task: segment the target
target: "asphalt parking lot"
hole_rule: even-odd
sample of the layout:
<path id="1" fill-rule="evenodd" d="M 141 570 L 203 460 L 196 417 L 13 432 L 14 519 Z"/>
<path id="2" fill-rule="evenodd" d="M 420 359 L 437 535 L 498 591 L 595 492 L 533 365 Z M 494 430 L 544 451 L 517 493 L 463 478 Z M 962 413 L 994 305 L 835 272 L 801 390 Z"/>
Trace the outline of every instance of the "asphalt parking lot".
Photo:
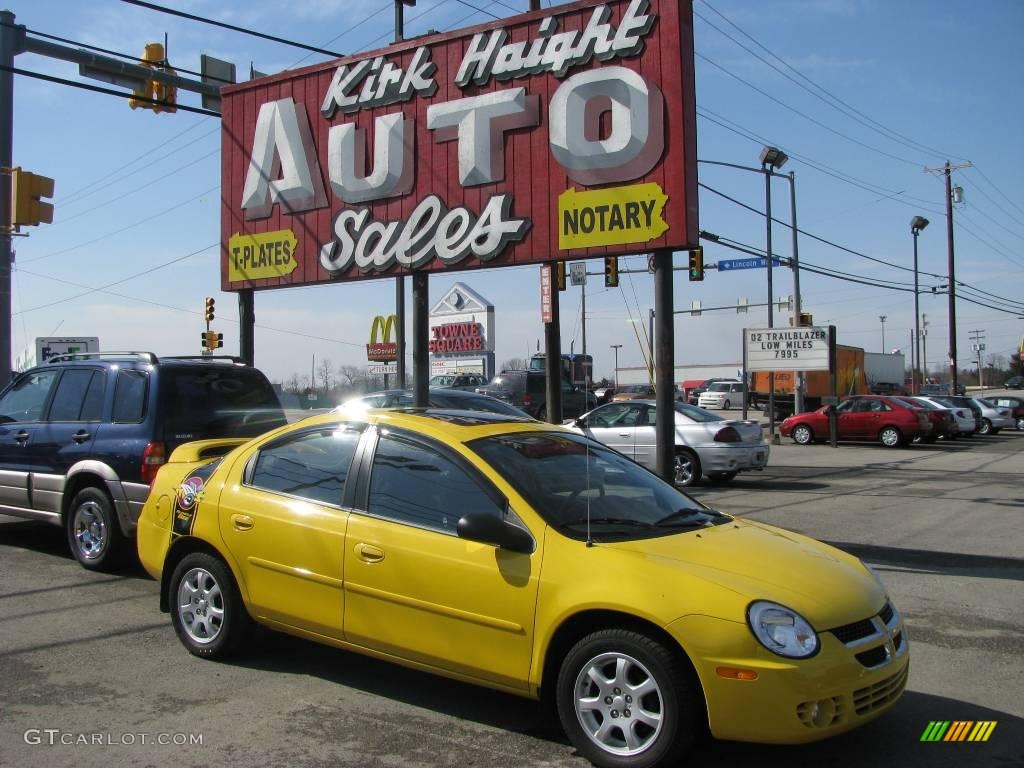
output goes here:
<path id="1" fill-rule="evenodd" d="M 71 559 L 57 528 L 0 517 L 0 766 L 196 765 L 385 766 L 585 766 L 565 740 L 545 727 L 533 703 L 279 635 L 264 633 L 238 661 L 221 665 L 192 657 L 182 648 L 157 604 L 157 586 L 139 569 L 117 575 L 87 573 Z M 704 742 L 690 765 L 807 765 L 1024 766 L 1024 565 L 1020 519 L 1024 509 L 1024 432 L 1005 432 L 986 438 L 898 449 L 869 445 L 774 446 L 768 471 L 742 475 L 727 486 L 699 486 L 693 494 L 719 510 L 798 530 L 854 552 L 879 569 L 910 629 L 912 668 L 908 690 L 895 709 L 871 725 L 832 740 L 799 748 Z M 985 743 L 921 743 L 923 731 L 934 720 L 997 721 Z M 142 733 L 150 742 L 162 734 L 201 735 L 202 744 L 141 744 Z M 58 731 L 52 746 L 46 729 Z"/>

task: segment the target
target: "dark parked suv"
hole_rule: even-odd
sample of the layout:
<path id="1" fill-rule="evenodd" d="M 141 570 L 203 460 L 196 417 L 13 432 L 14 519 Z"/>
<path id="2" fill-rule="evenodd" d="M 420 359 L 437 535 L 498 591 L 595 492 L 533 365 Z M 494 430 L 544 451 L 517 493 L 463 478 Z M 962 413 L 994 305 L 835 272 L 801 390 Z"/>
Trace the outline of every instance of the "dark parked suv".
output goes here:
<path id="1" fill-rule="evenodd" d="M 487 384 L 476 389 L 478 393 L 488 395 L 509 403 L 526 412 L 531 416 L 540 420 L 547 420 L 546 373 L 521 370 L 507 370 L 497 375 Z M 561 382 L 562 408 L 564 418 L 574 418 L 596 406 L 596 398 L 581 387 L 575 386 L 564 378 Z"/>
<path id="2" fill-rule="evenodd" d="M 85 568 L 99 570 L 113 569 L 131 545 L 138 516 L 157 471 L 174 449 L 181 443 L 215 437 L 253 437 L 287 422 L 271 385 L 260 371 L 228 358 L 158 358 L 149 352 L 66 354 L 19 374 L 0 394 L 0 513 L 49 522 L 63 527 L 74 555 Z"/>

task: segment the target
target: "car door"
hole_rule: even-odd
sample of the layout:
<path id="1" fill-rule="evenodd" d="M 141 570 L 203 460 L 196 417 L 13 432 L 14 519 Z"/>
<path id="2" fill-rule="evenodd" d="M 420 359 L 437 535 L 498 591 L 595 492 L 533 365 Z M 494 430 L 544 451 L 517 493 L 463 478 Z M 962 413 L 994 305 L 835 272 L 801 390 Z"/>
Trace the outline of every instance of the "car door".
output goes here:
<path id="1" fill-rule="evenodd" d="M 85 367 L 65 368 L 56 385 L 52 399 L 47 411 L 46 420 L 40 425 L 29 449 L 33 464 L 31 503 L 34 509 L 60 514 L 66 475 L 75 464 L 92 457 L 94 442 L 100 426 L 105 390 L 105 370 Z"/>
<path id="2" fill-rule="evenodd" d="M 634 456 L 635 433 L 640 410 L 626 402 L 618 402 L 600 407 L 589 413 L 582 427 L 585 434 L 630 458 Z"/>
<path id="3" fill-rule="evenodd" d="M 532 554 L 517 553 L 457 537 L 456 529 L 460 515 L 471 510 L 517 520 L 508 503 L 482 473 L 453 449 L 393 429 L 378 434 L 362 508 L 352 511 L 346 541 L 344 577 L 346 595 L 344 628 L 346 640 L 379 652 L 525 691 L 532 651 L 541 544 Z"/>
<path id="4" fill-rule="evenodd" d="M 656 433 L 656 424 L 658 409 L 654 406 L 641 404 L 633 407 L 638 408 L 637 417 L 637 426 L 634 430 L 634 461 L 656 472 L 657 468 Z"/>
<path id="5" fill-rule="evenodd" d="M 8 388 L 0 399 L 0 508 L 7 507 L 18 513 L 30 509 L 29 478 L 34 466 L 30 451 L 42 425 L 42 419 L 60 369 L 30 371 L 18 377 Z"/>
<path id="6" fill-rule="evenodd" d="M 863 429 L 860 407 L 861 400 L 847 400 L 839 403 L 836 410 L 837 414 L 837 431 L 839 439 L 859 438 Z"/>
<path id="7" fill-rule="evenodd" d="M 343 580 L 344 543 L 350 510 L 344 504 L 351 466 L 362 432 L 361 425 L 323 424 L 287 435 L 269 443 L 243 461 L 244 467 L 232 469 L 241 481 L 229 482 L 220 499 L 220 529 L 226 545 L 237 565 L 249 593 L 250 607 L 259 617 L 329 637 L 342 639 L 344 601 Z"/>

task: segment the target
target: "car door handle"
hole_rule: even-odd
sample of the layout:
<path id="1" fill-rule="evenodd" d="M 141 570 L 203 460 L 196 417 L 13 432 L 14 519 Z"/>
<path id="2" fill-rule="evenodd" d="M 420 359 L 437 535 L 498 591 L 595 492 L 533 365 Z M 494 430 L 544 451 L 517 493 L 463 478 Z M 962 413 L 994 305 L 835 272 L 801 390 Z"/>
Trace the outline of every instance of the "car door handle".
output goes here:
<path id="1" fill-rule="evenodd" d="M 19 443 L 23 443 L 27 442 L 30 436 L 28 432 L 24 430 L 15 433 L 14 440 Z"/>
<path id="2" fill-rule="evenodd" d="M 355 551 L 358 557 L 365 562 L 370 563 L 374 563 L 382 561 L 385 556 L 384 551 L 377 547 L 363 543 L 356 544 Z"/>
<path id="3" fill-rule="evenodd" d="M 235 514 L 231 516 L 232 525 L 235 529 L 241 531 L 246 531 L 251 530 L 254 526 L 254 519 L 247 515 Z"/>
<path id="4" fill-rule="evenodd" d="M 619 433 L 618 433 L 620 437 L 629 437 L 631 433 L 627 432 L 621 432 Z"/>
<path id="5" fill-rule="evenodd" d="M 85 442 L 89 440 L 92 434 L 85 430 L 81 430 L 72 436 L 72 440 L 76 443 L 80 444 Z"/>

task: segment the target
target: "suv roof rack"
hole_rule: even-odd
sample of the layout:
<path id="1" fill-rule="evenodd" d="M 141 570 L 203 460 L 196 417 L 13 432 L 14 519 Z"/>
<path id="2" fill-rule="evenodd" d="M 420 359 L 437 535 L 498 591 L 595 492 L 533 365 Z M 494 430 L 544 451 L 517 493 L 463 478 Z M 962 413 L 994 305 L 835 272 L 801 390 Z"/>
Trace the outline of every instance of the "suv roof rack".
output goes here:
<path id="1" fill-rule="evenodd" d="M 247 365 L 246 361 L 242 358 L 238 356 L 220 355 L 169 355 L 164 358 L 166 360 L 204 360 L 212 362 L 216 362 L 238 364 Z"/>
<path id="2" fill-rule="evenodd" d="M 134 358 L 144 360 L 153 364 L 159 363 L 159 359 L 154 353 L 139 351 L 96 351 L 94 352 L 82 352 L 57 354 L 47 359 L 46 364 L 51 363 L 81 359 L 122 358 Z"/>

